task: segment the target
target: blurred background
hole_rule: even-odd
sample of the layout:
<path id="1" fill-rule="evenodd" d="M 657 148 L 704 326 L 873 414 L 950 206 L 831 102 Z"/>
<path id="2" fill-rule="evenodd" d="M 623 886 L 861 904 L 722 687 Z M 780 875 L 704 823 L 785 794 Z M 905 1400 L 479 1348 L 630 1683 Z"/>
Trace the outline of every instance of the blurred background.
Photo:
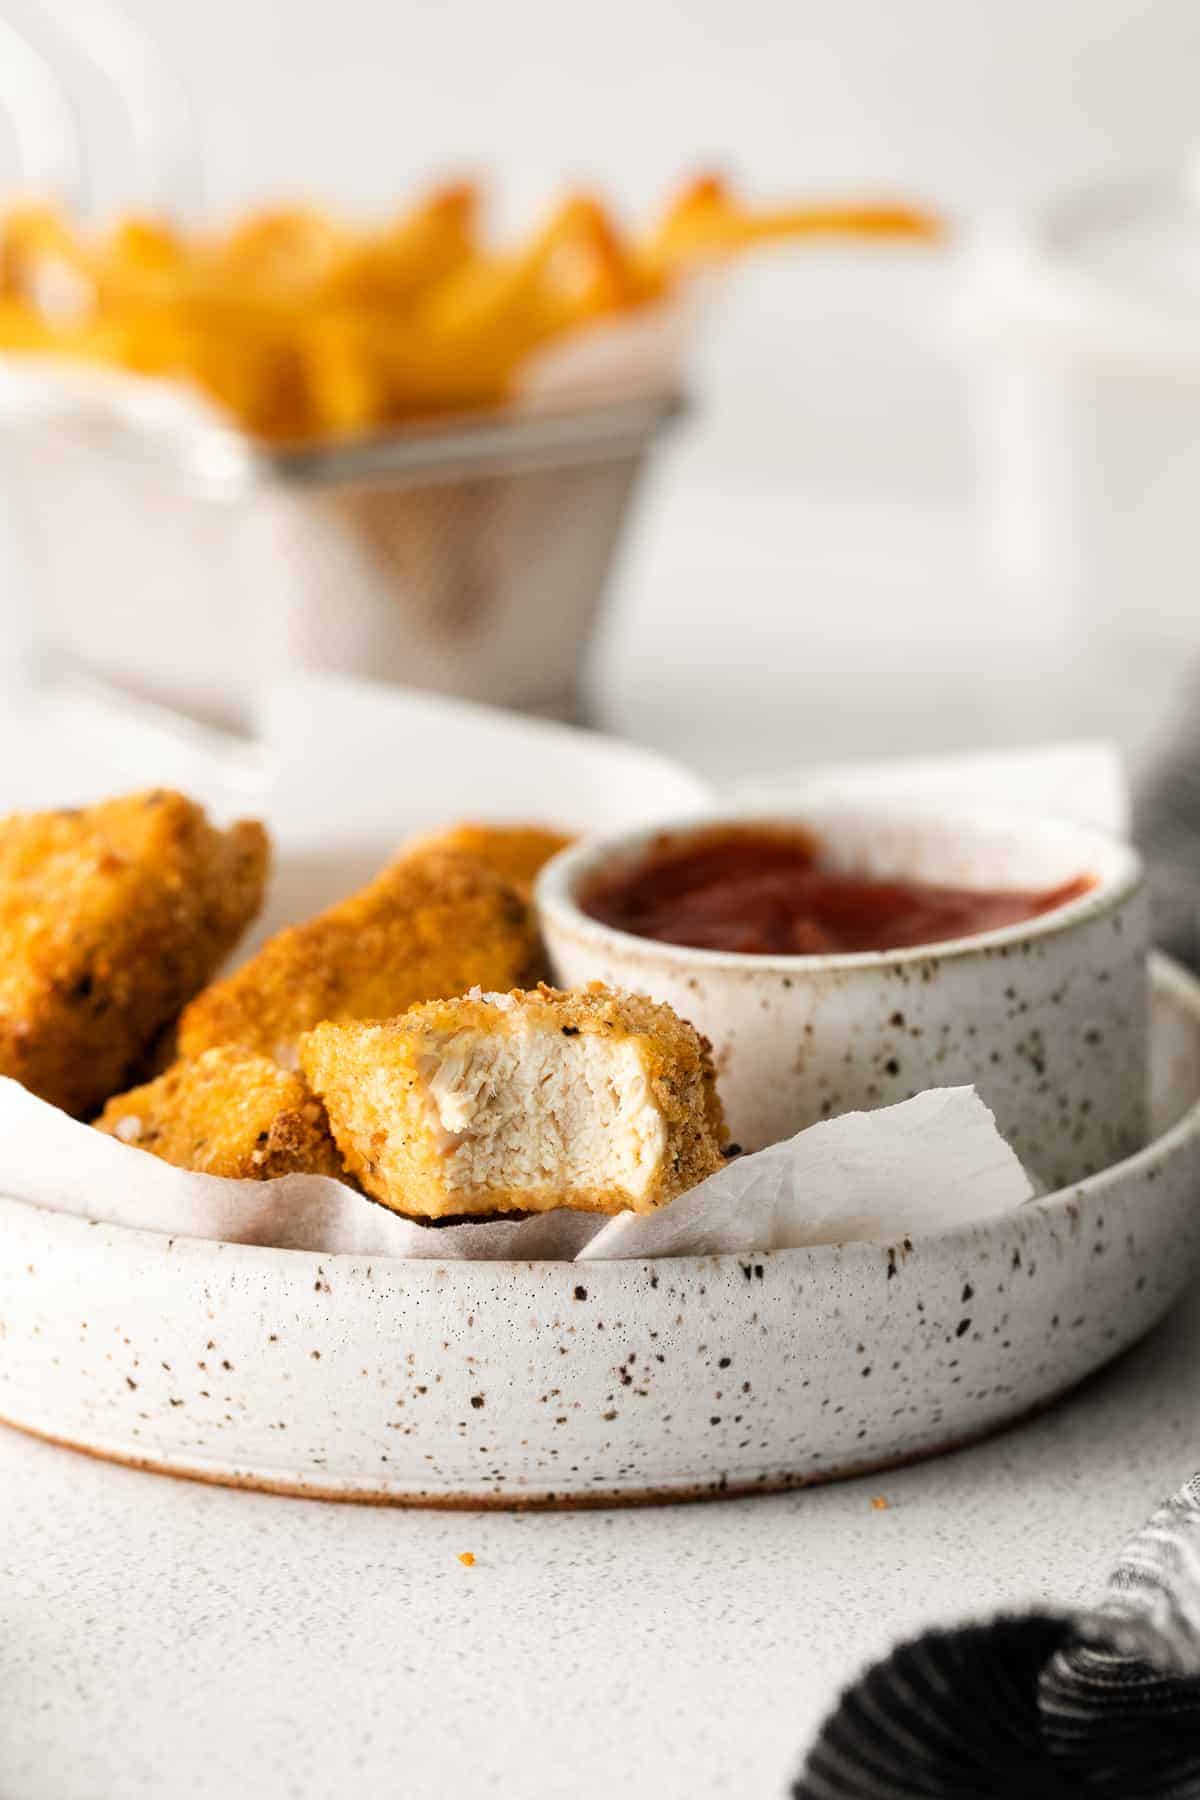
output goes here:
<path id="1" fill-rule="evenodd" d="M 1197 649 L 1190 520 L 1197 509 L 1200 317 L 1200 236 L 1188 218 L 1200 13 L 1188 0 L 909 0 L 901 8 L 870 0 L 614 0 L 591 10 L 540 0 L 399 0 L 206 0 L 125 0 L 125 13 L 171 66 L 202 150 L 203 205 L 218 215 L 265 198 L 298 197 L 384 214 L 425 179 L 458 172 L 492 179 L 500 219 L 524 223 L 570 181 L 595 182 L 632 214 L 647 212 L 688 168 L 716 165 L 734 172 L 754 198 L 868 193 L 908 198 L 941 209 L 953 228 L 947 245 L 801 244 L 767 249 L 733 269 L 704 307 L 686 371 L 693 412 L 655 456 L 620 544 L 585 681 L 591 718 L 726 776 L 854 757 L 1100 734 L 1115 736 L 1140 768 L 1175 726 Z M 73 91 L 87 123 L 89 200 L 101 214 L 143 201 L 124 126 L 105 83 L 79 65 Z M 35 628 L 27 563 L 15 538 L 2 565 L 10 681 Z M 1108 192 L 1052 258 L 1036 234 L 1061 197 L 1094 185 Z M 36 44 L 51 42 L 54 8 L 6 2 L 5 13 Z M 59 0 L 75 34 L 106 26 L 92 0 Z M 90 604 L 99 612 L 121 569 L 98 565 Z M 1059 288 L 1062 263 L 1084 272 L 1086 292 Z M 1157 172 L 1160 179 L 1129 194 L 1110 185 Z"/>

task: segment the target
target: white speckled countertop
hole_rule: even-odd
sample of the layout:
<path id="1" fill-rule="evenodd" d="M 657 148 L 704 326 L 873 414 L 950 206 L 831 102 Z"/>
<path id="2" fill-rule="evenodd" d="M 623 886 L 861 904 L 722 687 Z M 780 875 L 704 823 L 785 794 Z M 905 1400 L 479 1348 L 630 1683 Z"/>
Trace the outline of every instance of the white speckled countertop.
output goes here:
<path id="1" fill-rule="evenodd" d="M 1199 1464 L 1200 1292 L 1136 1351 L 1044 1417 L 976 1449 L 862 1482 L 743 1502 L 581 1514 L 433 1514 L 333 1506 L 216 1489 L 130 1472 L 0 1430 L 0 1793 L 26 1800 L 229 1800 L 333 1800 L 356 1790 L 424 1797 L 519 1792 L 524 1800 L 611 1795 L 778 1796 L 840 1685 L 900 1633 L 994 1608 L 1080 1599 L 1094 1592 L 1122 1535 Z"/>

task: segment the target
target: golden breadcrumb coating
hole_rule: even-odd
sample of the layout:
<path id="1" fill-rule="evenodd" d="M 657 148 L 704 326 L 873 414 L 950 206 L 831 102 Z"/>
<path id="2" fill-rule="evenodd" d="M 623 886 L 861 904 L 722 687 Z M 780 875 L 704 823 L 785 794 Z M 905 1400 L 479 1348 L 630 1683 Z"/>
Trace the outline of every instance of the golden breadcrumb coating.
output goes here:
<path id="1" fill-rule="evenodd" d="M 70 1113 L 90 1117 L 111 1094 L 137 1078 L 156 1038 L 217 969 L 261 906 L 269 859 L 268 837 L 259 823 L 245 820 L 222 832 L 211 825 L 200 807 L 176 792 L 156 790 L 110 800 L 81 810 L 13 815 L 0 821 L 0 1071 Z"/>
<path id="2" fill-rule="evenodd" d="M 593 1212 L 651 1212 L 720 1168 L 726 1129 L 708 1042 L 665 1005 L 595 985 L 564 993 L 547 987 L 423 1004 L 389 1022 L 320 1025 L 301 1040 L 301 1063 L 311 1087 L 323 1099 L 344 1161 L 370 1195 L 399 1213 L 432 1218 L 539 1212 L 562 1207 Z"/>
<path id="3" fill-rule="evenodd" d="M 341 1178 L 344 1172 L 322 1106 L 300 1077 L 279 1068 L 267 1058 L 233 1045 L 206 1051 L 193 1062 L 178 1063 L 156 1080 L 110 1100 L 95 1124 L 97 1129 L 182 1168 L 225 1177 L 264 1180 L 299 1171 Z"/>
<path id="4" fill-rule="evenodd" d="M 542 962 L 539 941 L 530 906 L 507 882 L 474 860 L 440 849 L 425 848 L 403 857 L 364 889 L 310 921 L 281 931 L 241 968 L 200 995 L 184 1012 L 179 1029 L 179 1052 L 186 1058 L 227 1042 L 252 1047 L 287 1067 L 295 1067 L 299 1035 L 322 1021 L 391 1016 L 422 1000 L 461 993 L 475 984 L 507 986 L 536 976 Z"/>
<path id="5" fill-rule="evenodd" d="M 438 846 L 467 854 L 486 864 L 523 893 L 528 894 L 540 869 L 552 857 L 575 841 L 570 835 L 544 827 L 529 825 L 500 825 L 466 822 L 452 827 L 432 838 L 423 841 L 425 846 Z"/>

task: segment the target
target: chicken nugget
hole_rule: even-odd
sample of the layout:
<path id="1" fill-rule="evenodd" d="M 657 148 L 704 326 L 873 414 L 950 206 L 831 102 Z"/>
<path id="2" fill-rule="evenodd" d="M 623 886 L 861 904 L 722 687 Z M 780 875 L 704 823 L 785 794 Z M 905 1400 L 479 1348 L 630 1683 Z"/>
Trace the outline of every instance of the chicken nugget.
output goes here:
<path id="1" fill-rule="evenodd" d="M 570 835 L 544 827 L 529 825 L 499 825 L 463 822 L 425 841 L 425 846 L 438 846 L 471 856 L 484 863 L 526 895 L 530 892 L 538 872 L 547 861 L 574 841 Z"/>
<path id="2" fill-rule="evenodd" d="M 194 1000 L 180 1019 L 179 1050 L 186 1058 L 227 1042 L 255 1048 L 286 1067 L 295 1067 L 299 1035 L 322 1021 L 391 1016 L 420 1001 L 462 993 L 473 985 L 506 986 L 533 978 L 542 962 L 538 938 L 529 904 L 503 879 L 475 860 L 440 849 L 425 849 L 404 857 L 361 891 L 312 920 L 278 933 L 244 966 Z"/>
<path id="3" fill-rule="evenodd" d="M 595 984 L 583 990 L 480 994 L 422 1005 L 392 1022 L 320 1025 L 301 1041 L 301 1063 L 310 1085 L 324 1101 L 342 1158 L 369 1194 L 397 1212 L 429 1218 L 541 1212 L 561 1207 L 602 1213 L 649 1212 L 673 1199 L 722 1166 L 726 1130 L 708 1042 L 668 1007 Z"/>
<path id="4" fill-rule="evenodd" d="M 342 1163 L 329 1131 L 324 1109 L 299 1076 L 285 1071 L 266 1058 L 236 1045 L 209 1050 L 193 1061 L 178 1063 L 152 1082 L 109 1100 L 95 1127 L 183 1169 L 225 1177 L 266 1180 L 297 1171 L 342 1178 Z"/>
<path id="5" fill-rule="evenodd" d="M 112 1093 L 137 1079 L 156 1038 L 219 967 L 261 905 L 269 858 L 268 837 L 259 823 L 245 820 L 224 831 L 212 827 L 201 808 L 178 793 L 158 790 L 117 798 L 80 810 L 14 815 L 0 821 L 0 1071 L 69 1113 L 90 1117 Z"/>

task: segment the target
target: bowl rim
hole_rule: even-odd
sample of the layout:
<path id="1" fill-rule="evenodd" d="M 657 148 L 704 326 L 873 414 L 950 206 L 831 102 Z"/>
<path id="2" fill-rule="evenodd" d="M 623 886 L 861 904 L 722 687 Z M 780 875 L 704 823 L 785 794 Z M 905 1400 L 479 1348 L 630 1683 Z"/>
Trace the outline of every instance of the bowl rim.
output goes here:
<path id="1" fill-rule="evenodd" d="M 1060 936 L 1114 911 L 1135 896 L 1146 880 L 1143 859 L 1132 845 L 1097 828 L 1055 816 L 1026 813 L 1020 809 L 947 807 L 937 802 L 879 803 L 824 793 L 810 801 L 715 810 L 667 819 L 621 832 L 587 837 L 552 857 L 538 874 L 532 894 L 542 929 L 561 929 L 598 947 L 681 968 L 786 974 L 792 977 L 853 970 L 867 970 L 1007 953 L 1013 946 Z M 987 931 L 888 950 L 840 951 L 812 954 L 763 954 L 698 948 L 640 936 L 605 923 L 584 912 L 574 896 L 580 880 L 610 860 L 636 856 L 660 837 L 695 837 L 721 827 L 766 824 L 803 829 L 831 816 L 878 821 L 889 829 L 910 819 L 914 824 L 936 822 L 969 835 L 1019 832 L 1078 845 L 1081 864 L 1095 864 L 1096 884 L 1088 892 L 1031 919 Z"/>
<path id="2" fill-rule="evenodd" d="M 1173 1121 L 1124 1158 L 1073 1183 L 992 1214 L 971 1218 L 935 1231 L 900 1234 L 896 1240 L 852 1238 L 812 1245 L 710 1252 L 690 1256 L 613 1258 L 581 1264 L 572 1259 L 408 1258 L 280 1247 L 159 1232 L 58 1209 L 0 1191 L 0 1206 L 12 1206 L 54 1222 L 48 1226 L 78 1240 L 99 1231 L 115 1256 L 129 1258 L 158 1250 L 162 1257 L 194 1259 L 198 1277 L 214 1277 L 219 1268 L 247 1271 L 292 1271 L 307 1287 L 322 1268 L 370 1273 L 373 1267 L 403 1271 L 405 1288 L 441 1287 L 458 1279 L 502 1279 L 505 1271 L 525 1270 L 569 1293 L 585 1268 L 588 1285 L 612 1284 L 620 1292 L 624 1283 L 653 1273 L 666 1283 L 745 1273 L 747 1265 L 780 1263 L 786 1268 L 806 1264 L 813 1275 L 848 1258 L 865 1263 L 886 1253 L 906 1235 L 917 1252 L 934 1244 L 947 1251 L 975 1246 L 979 1236 L 1024 1216 L 1071 1217 L 1071 1209 L 1100 1199 L 1132 1176 L 1151 1173 L 1200 1144 L 1200 1094 L 1198 1090 Z M 1164 953 L 1152 952 L 1148 960 L 1151 995 L 1190 1019 L 1200 1031 L 1200 977 Z"/>

